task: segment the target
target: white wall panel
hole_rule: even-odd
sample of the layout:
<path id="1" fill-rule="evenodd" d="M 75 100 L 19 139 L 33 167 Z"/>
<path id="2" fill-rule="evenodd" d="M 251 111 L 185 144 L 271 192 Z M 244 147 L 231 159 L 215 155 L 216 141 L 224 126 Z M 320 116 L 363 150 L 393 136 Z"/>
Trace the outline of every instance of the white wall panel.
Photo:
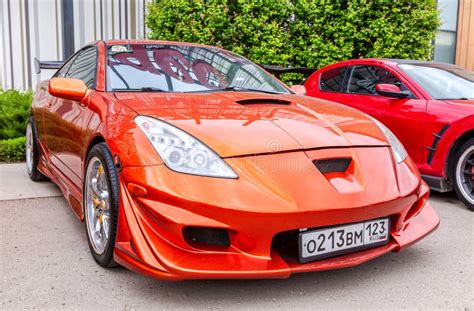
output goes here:
<path id="1" fill-rule="evenodd" d="M 7 80 L 10 77 L 9 72 L 9 66 L 8 62 L 7 55 L 9 55 L 8 50 L 8 31 L 7 27 L 8 23 L 7 9 L 5 1 L 0 1 L 0 47 L 1 51 L 0 66 L 0 88 L 4 88 L 11 83 Z"/>
<path id="2" fill-rule="evenodd" d="M 63 60 L 63 43 L 62 0 L 0 0 L 0 87 L 6 89 L 10 88 L 23 89 L 34 88 L 39 80 L 49 78 L 54 71 L 43 70 L 40 76 L 35 74 L 33 57 L 43 60 Z M 73 2 L 74 30 L 74 51 L 86 44 L 98 40 L 135 38 L 140 39 L 145 38 L 143 8 L 152 0 L 67 0 Z M 10 45 L 10 31 L 12 44 Z"/>
<path id="3" fill-rule="evenodd" d="M 12 83 L 14 87 L 18 86 L 23 85 L 23 67 L 24 63 L 20 53 L 22 52 L 21 45 L 21 39 L 20 37 L 21 33 L 20 12 L 19 1 L 10 1 L 10 6 L 11 30 L 11 35 L 12 39 L 11 44 L 11 49 L 12 53 L 11 57 L 11 61 L 14 65 L 13 79 Z M 14 25 L 18 25 L 18 27 L 14 27 Z"/>

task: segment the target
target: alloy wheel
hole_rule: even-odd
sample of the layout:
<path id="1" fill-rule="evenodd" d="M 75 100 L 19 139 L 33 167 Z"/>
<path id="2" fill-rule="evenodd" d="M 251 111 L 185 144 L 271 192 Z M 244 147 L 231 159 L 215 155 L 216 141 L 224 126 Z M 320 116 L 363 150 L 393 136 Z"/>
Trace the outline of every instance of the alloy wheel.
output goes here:
<path id="1" fill-rule="evenodd" d="M 86 175 L 85 196 L 85 214 L 87 230 L 94 251 L 99 255 L 105 252 L 110 235 L 111 223 L 111 213 L 107 175 L 103 164 L 98 157 L 93 157 L 89 162 Z"/>
<path id="2" fill-rule="evenodd" d="M 456 168 L 456 181 L 459 186 L 459 189 L 465 199 L 472 204 L 474 204 L 474 145 L 465 150 L 459 158 Z"/>
<path id="3" fill-rule="evenodd" d="M 33 161 L 34 157 L 33 152 L 34 152 L 33 145 L 33 134 L 32 130 L 31 123 L 28 123 L 26 130 L 26 161 L 28 173 L 31 174 L 31 173 L 33 169 Z"/>

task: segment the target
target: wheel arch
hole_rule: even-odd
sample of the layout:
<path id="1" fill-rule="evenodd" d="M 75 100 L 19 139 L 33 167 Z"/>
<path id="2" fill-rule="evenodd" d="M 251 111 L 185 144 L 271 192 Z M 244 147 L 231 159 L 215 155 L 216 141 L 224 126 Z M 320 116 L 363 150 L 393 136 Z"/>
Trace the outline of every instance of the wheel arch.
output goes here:
<path id="1" fill-rule="evenodd" d="M 86 159 L 89 153 L 93 147 L 97 144 L 101 143 L 105 143 L 106 141 L 104 137 L 102 135 L 98 134 L 91 139 L 91 140 L 88 145 L 87 150 L 85 154 L 85 159 Z"/>
<path id="2" fill-rule="evenodd" d="M 88 155 L 94 146 L 100 143 L 105 143 L 106 141 L 104 137 L 100 134 L 95 134 L 97 135 L 93 136 L 88 145 L 85 153 L 83 156 L 83 168 L 82 168 L 84 179 L 85 177 L 85 172 L 87 168 L 87 163 L 86 163 Z"/>
<path id="3" fill-rule="evenodd" d="M 447 173 L 447 177 L 451 180 L 453 172 L 453 170 L 452 170 L 455 159 L 456 150 L 457 150 L 469 139 L 473 137 L 474 137 L 474 129 L 470 129 L 463 133 L 459 136 L 456 139 L 452 144 L 449 150 L 446 162 L 446 166 L 445 168 Z"/>

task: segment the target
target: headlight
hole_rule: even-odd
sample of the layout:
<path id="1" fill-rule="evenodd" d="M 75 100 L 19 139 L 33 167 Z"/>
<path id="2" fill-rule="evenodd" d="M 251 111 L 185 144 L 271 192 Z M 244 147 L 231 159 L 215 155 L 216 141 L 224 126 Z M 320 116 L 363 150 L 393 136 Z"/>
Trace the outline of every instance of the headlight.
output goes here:
<path id="1" fill-rule="evenodd" d="M 237 174 L 213 151 L 198 140 L 185 132 L 165 122 L 146 116 L 137 116 L 134 120 L 148 138 L 166 165 L 171 169 L 178 172 L 204 176 L 227 178 L 238 178 Z"/>
<path id="2" fill-rule="evenodd" d="M 374 118 L 370 117 L 374 122 L 380 129 L 384 134 L 386 138 L 389 142 L 390 143 L 393 155 L 397 163 L 401 163 L 405 160 L 407 156 L 407 152 L 402 144 L 394 134 L 384 125 L 380 122 Z"/>

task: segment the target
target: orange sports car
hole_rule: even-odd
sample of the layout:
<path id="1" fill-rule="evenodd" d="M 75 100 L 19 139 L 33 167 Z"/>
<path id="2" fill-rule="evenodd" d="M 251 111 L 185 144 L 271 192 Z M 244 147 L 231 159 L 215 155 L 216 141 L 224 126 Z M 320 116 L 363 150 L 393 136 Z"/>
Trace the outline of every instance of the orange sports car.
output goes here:
<path id="1" fill-rule="evenodd" d="M 301 89 L 291 89 L 248 60 L 223 49 L 201 45 L 174 42 L 124 41 L 100 41 L 84 47 L 63 63 L 39 63 L 40 68 L 59 68 L 52 78 L 39 84 L 32 105 L 32 115 L 27 128 L 27 169 L 32 180 L 40 180 L 47 177 L 59 186 L 77 217 L 84 222 L 92 256 L 100 266 L 109 267 L 117 263 L 145 275 L 172 280 L 206 278 L 285 278 L 293 273 L 340 268 L 357 265 L 392 251 L 399 251 L 421 239 L 437 228 L 440 219 L 428 202 L 429 190 L 400 142 L 384 125 L 356 110 L 330 102 L 300 95 Z"/>

